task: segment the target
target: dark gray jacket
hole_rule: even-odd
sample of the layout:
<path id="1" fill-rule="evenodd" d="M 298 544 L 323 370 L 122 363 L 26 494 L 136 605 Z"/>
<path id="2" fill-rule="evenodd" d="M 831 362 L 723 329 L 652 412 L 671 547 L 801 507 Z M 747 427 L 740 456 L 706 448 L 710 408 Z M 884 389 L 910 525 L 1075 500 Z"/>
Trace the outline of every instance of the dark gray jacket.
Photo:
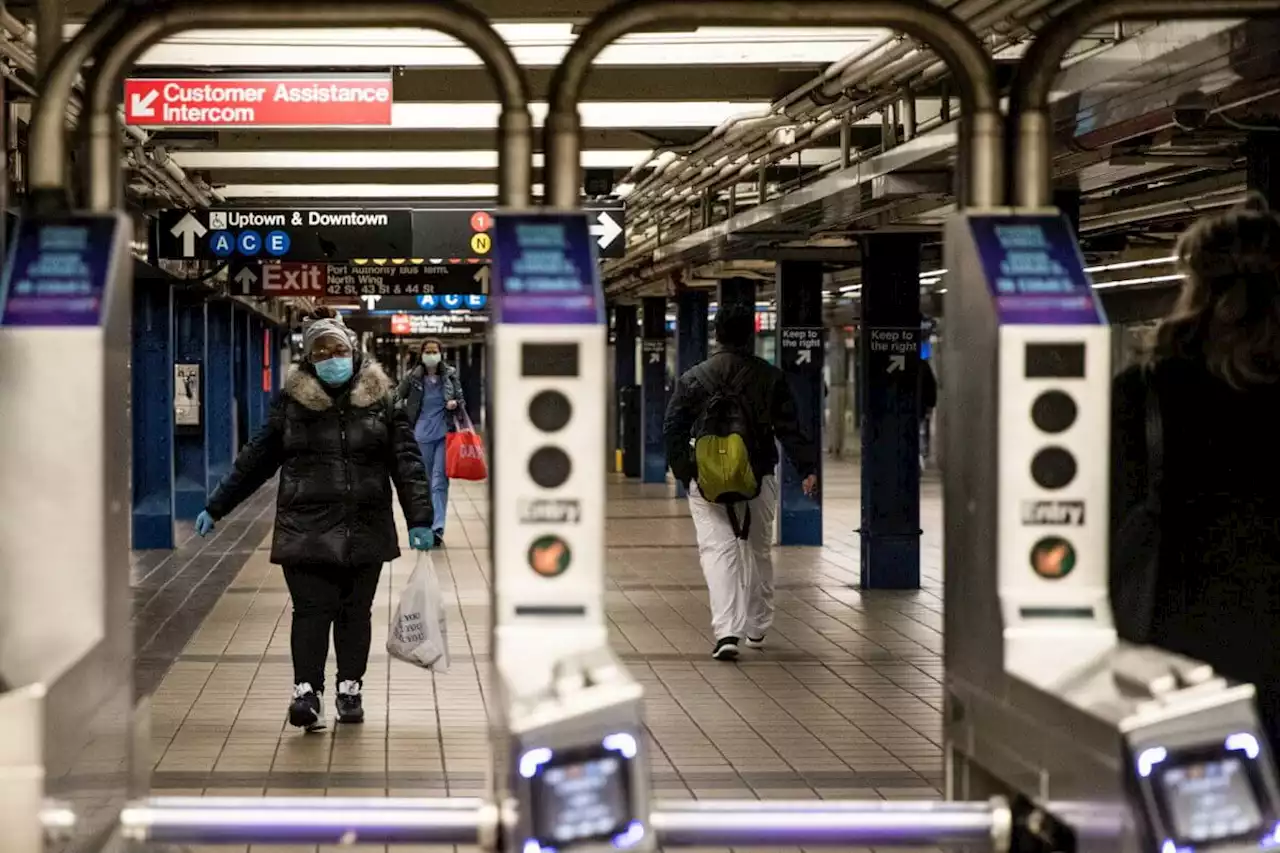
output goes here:
<path id="1" fill-rule="evenodd" d="M 292 368 L 264 426 L 240 452 L 231 471 L 210 497 L 206 508 L 215 520 L 224 517 L 280 470 L 271 562 L 283 565 L 340 568 L 378 564 L 398 558 L 399 552 L 392 502 L 393 483 L 409 528 L 430 527 L 434 518 L 429 483 L 410 423 L 392 406 L 392 382 L 376 362 L 362 357 L 353 380 L 341 391 L 326 391 L 308 364 Z"/>
<path id="2" fill-rule="evenodd" d="M 416 424 L 421 411 L 425 384 L 425 367 L 419 364 L 405 376 L 398 386 L 395 397 L 397 407 L 404 412 L 410 424 Z M 458 405 L 454 412 L 460 412 L 465 408 L 462 387 L 455 368 L 442 361 L 438 369 L 442 377 L 445 402 L 457 401 Z M 452 430 L 452 418 L 446 418 Z"/>

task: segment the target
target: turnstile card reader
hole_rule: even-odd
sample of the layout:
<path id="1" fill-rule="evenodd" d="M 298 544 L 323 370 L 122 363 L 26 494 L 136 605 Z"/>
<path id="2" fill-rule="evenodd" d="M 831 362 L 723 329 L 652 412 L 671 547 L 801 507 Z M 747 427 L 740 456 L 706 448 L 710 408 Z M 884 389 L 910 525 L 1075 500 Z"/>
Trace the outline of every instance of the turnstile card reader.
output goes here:
<path id="1" fill-rule="evenodd" d="M 499 711 L 494 786 L 502 812 L 500 848 L 512 853 L 652 847 L 640 687 L 610 651 L 604 614 L 604 564 L 607 328 L 593 240 L 585 213 L 497 213 L 494 228 L 489 416 L 492 465 L 493 643 Z"/>
<path id="2" fill-rule="evenodd" d="M 1272 756 L 1257 722 L 1250 685 L 1196 691 L 1195 686 L 1144 704 L 1123 723 L 1133 799 L 1141 806 L 1139 831 L 1147 849 L 1167 853 L 1271 849 L 1280 847 L 1280 798 Z"/>
<path id="3" fill-rule="evenodd" d="M 68 832 L 67 849 L 77 850 L 111 830 L 129 793 L 133 709 L 129 532 L 129 347 L 133 225 L 124 214 L 68 214 L 52 217 L 23 217 L 15 229 L 0 287 L 0 396 L 11 402 L 0 414 L 0 555 L 0 678 L 10 689 L 0 693 L 0 825 L 4 825 L 4 849 L 37 850 L 43 845 L 42 809 L 48 799 L 74 802 L 77 818 Z"/>

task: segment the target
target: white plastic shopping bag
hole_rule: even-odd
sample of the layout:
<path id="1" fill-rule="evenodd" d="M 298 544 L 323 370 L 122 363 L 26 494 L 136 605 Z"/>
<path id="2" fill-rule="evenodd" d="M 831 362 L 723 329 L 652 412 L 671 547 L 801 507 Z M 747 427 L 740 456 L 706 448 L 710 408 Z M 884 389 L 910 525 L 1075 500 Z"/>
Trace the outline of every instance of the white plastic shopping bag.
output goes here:
<path id="1" fill-rule="evenodd" d="M 440 673 L 448 672 L 449 665 L 447 627 L 444 601 L 431 556 L 425 552 L 419 552 L 413 572 L 398 601 L 388 630 L 387 651 L 391 657 Z"/>

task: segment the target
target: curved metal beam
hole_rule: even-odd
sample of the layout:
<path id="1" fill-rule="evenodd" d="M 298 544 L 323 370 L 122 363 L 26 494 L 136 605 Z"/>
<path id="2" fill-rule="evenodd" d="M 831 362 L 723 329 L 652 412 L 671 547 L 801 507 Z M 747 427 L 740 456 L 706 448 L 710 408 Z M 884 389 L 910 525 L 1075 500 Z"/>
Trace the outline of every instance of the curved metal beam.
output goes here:
<path id="1" fill-rule="evenodd" d="M 567 210 L 578 206 L 581 130 L 577 107 L 592 63 L 607 46 L 628 33 L 658 25 L 785 26 L 881 26 L 900 30 L 925 43 L 945 61 L 955 75 L 963 113 L 961 119 L 962 156 L 957 197 L 969 206 L 987 209 L 1001 202 L 1001 126 L 994 63 L 975 34 L 957 17 L 928 0 L 728 0 L 624 0 L 591 19 L 556 69 L 550 85 L 549 110 L 543 135 L 547 166 L 547 203 Z"/>
<path id="2" fill-rule="evenodd" d="M 312 0 L 302 5 L 244 0 L 210 3 L 200 0 L 179 0 L 116 30 L 118 41 L 107 50 L 88 84 L 86 115 L 89 144 L 89 209 L 97 211 L 112 210 L 119 202 L 119 141 L 115 113 L 123 77 L 147 48 L 168 37 L 189 30 L 205 28 L 240 29 L 258 27 L 416 27 L 438 31 L 458 39 L 477 54 L 493 79 L 502 108 L 499 120 L 499 204 L 521 210 L 531 205 L 532 171 L 532 126 L 525 78 L 510 49 L 483 15 L 458 0 L 366 0 L 357 4 L 347 0 Z"/>
<path id="3" fill-rule="evenodd" d="M 1015 199 L 1018 205 L 1027 208 L 1040 208 L 1052 205 L 1052 133 L 1049 103 L 1051 89 L 1064 57 L 1073 44 L 1096 27 L 1124 19 L 1159 20 L 1206 20 L 1264 15 L 1280 15 L 1280 0 L 1196 0 L 1192 4 L 1182 0 L 1103 0 L 1084 4 L 1049 22 L 1036 36 L 1019 64 L 1010 102 L 1010 118 L 1017 126 Z"/>
<path id="4" fill-rule="evenodd" d="M 69 158 L 67 144 L 66 118 L 76 81 L 84 64 L 104 40 L 125 17 L 126 3 L 107 2 L 102 5 L 72 39 L 61 47 L 44 79 L 40 81 L 41 96 L 36 99 L 31 126 L 31 155 L 30 190 L 33 196 L 56 198 L 61 205 L 67 205 L 66 182 Z"/>

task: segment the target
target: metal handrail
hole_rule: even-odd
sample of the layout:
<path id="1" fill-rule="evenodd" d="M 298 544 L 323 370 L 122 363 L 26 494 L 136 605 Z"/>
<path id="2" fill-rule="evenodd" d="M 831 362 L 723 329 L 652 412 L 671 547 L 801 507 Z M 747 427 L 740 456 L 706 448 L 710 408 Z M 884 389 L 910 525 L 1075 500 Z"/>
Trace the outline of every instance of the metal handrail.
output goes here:
<path id="1" fill-rule="evenodd" d="M 174 34 L 198 28 L 299 27 L 419 27 L 438 31 L 460 40 L 477 54 L 493 78 L 502 109 L 499 121 L 499 201 L 504 207 L 523 209 L 531 205 L 532 171 L 532 124 L 524 75 L 512 52 L 485 17 L 459 0 L 367 0 L 358 4 L 345 0 L 312 0 L 304 5 L 238 1 L 212 4 L 198 0 L 178 0 L 111 29 L 115 41 L 103 54 L 90 79 L 86 97 L 89 147 L 89 209 L 107 212 L 118 205 L 119 140 L 115 126 L 115 111 L 124 75 L 148 47 Z M 65 187 L 60 165 L 66 158 L 65 144 L 46 150 L 34 149 L 48 189 Z M 40 108 L 63 114 L 71 91 L 69 86 L 49 89 L 41 99 Z"/>
<path id="2" fill-rule="evenodd" d="M 703 24 L 734 26 L 769 25 L 881 26 L 900 30 L 930 46 L 953 71 L 961 104 L 961 164 L 958 168 L 961 201 L 971 207 L 991 208 L 1002 199 L 1001 125 L 994 63 L 975 34 L 957 17 L 928 0 L 701 0 L 624 0 L 591 19 L 554 72 L 550 85 L 549 110 L 543 132 L 548 203 L 559 208 L 574 209 L 579 203 L 581 129 L 577 106 L 593 61 L 609 44 L 636 30 L 662 25 L 696 26 Z"/>
<path id="3" fill-rule="evenodd" d="M 480 799 L 210 798 L 158 798 L 141 801 L 122 810 L 121 829 L 125 840 L 175 844 L 431 844 L 490 845 L 502 819 L 498 808 Z M 910 847 L 956 844 L 979 845 L 1003 853 L 1009 849 L 1013 818 L 1006 802 L 998 798 L 990 802 L 782 801 L 718 800 L 658 802 L 649 822 L 660 846 L 722 846 L 767 845 Z"/>
<path id="4" fill-rule="evenodd" d="M 1076 7 L 1048 23 L 1031 42 L 1018 67 L 1015 82 L 1011 89 L 1010 122 L 1016 122 L 1016 185 L 1014 194 L 1019 207 L 1041 208 L 1052 205 L 1052 133 L 1049 103 L 1051 88 L 1066 54 L 1073 44 L 1096 27 L 1125 19 L 1158 20 L 1167 19 L 1204 20 L 1280 14 L 1280 0 L 1198 0 L 1190 4 L 1184 0 L 1103 0 Z"/>
<path id="5" fill-rule="evenodd" d="M 36 99 L 31 124 L 31 166 L 29 185 L 32 195 L 36 197 L 65 193 L 67 166 L 69 160 L 66 131 L 66 117 L 81 68 L 101 43 L 125 17 L 126 3 L 107 2 L 102 4 L 72 39 L 61 46 L 46 76 L 40 83 L 41 95 Z"/>

